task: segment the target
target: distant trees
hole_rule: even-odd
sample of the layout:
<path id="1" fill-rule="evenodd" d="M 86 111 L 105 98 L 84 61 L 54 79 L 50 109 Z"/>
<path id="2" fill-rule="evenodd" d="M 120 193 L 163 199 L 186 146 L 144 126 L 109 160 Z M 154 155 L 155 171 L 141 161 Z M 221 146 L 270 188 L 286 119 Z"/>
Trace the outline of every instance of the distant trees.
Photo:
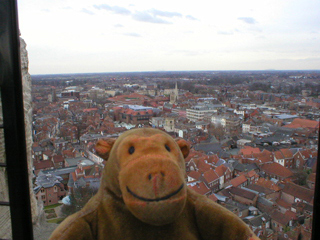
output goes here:
<path id="1" fill-rule="evenodd" d="M 271 85 L 270 83 L 256 82 L 255 82 L 251 84 L 249 88 L 250 91 L 255 91 L 260 90 L 266 92 L 270 91 Z"/>
<path id="2" fill-rule="evenodd" d="M 306 186 L 307 184 L 307 179 L 309 175 L 310 175 L 312 171 L 311 169 L 305 170 L 299 169 L 295 174 L 294 172 L 294 176 L 293 176 L 295 180 L 295 183 L 302 186 Z"/>
<path id="3" fill-rule="evenodd" d="M 208 133 L 211 135 L 215 136 L 218 141 L 220 141 L 226 134 L 226 133 L 222 125 L 221 124 L 217 125 L 215 125 L 211 123 L 208 128 Z"/>
<path id="4" fill-rule="evenodd" d="M 320 93 L 320 84 L 318 84 L 306 83 L 305 85 L 305 89 L 311 90 L 311 95 L 313 95 L 318 96 Z"/>
<path id="5" fill-rule="evenodd" d="M 79 188 L 74 188 L 74 189 L 70 195 L 65 198 L 68 198 L 63 200 L 64 204 L 61 209 L 61 212 L 64 217 L 66 217 L 82 209 L 89 200 L 97 193 L 98 189 L 97 188 L 87 187 L 83 188 L 81 187 L 77 187 Z"/>
<path id="6" fill-rule="evenodd" d="M 180 89 L 183 89 L 188 91 L 191 92 L 194 90 L 194 83 L 193 83 L 190 81 L 186 81 L 182 83 L 180 87 Z"/>

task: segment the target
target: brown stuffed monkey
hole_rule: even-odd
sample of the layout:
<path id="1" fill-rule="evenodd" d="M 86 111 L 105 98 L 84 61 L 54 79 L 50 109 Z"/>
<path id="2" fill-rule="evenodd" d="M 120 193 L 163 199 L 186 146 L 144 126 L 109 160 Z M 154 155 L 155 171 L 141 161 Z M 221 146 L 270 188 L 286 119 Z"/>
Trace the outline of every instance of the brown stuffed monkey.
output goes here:
<path id="1" fill-rule="evenodd" d="M 127 240 L 200 240 L 241 240 L 258 239 L 244 222 L 228 210 L 203 196 L 196 193 L 187 187 L 184 179 L 185 173 L 185 165 L 184 158 L 188 157 L 190 146 L 184 139 L 175 140 L 163 131 L 150 128 L 144 128 L 127 131 L 117 139 L 105 139 L 99 140 L 96 146 L 96 151 L 106 162 L 98 193 L 88 202 L 82 210 L 66 218 L 53 233 L 50 239 L 68 239 L 73 240 L 90 239 L 117 240 L 122 239 Z"/>

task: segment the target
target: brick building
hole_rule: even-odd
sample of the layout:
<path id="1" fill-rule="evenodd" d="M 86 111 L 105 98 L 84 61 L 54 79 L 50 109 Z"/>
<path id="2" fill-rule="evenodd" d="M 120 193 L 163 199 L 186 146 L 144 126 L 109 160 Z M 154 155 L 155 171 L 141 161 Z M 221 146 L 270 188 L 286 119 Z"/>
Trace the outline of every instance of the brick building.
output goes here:
<path id="1" fill-rule="evenodd" d="M 34 191 L 36 196 L 36 199 L 44 201 L 43 202 L 44 206 L 46 206 L 58 203 L 59 200 L 63 200 L 61 199 L 66 196 L 66 192 L 64 188 L 64 186 L 62 182 L 61 183 L 62 179 L 60 176 L 56 176 L 52 174 L 45 174 L 38 176 L 36 179 Z"/>
<path id="2" fill-rule="evenodd" d="M 135 124 L 133 125 L 142 124 L 149 125 L 150 119 L 154 116 L 154 112 L 152 107 L 146 107 L 138 105 L 125 105 L 123 106 L 114 108 L 114 120 L 117 121 L 124 122 L 130 124 Z"/>

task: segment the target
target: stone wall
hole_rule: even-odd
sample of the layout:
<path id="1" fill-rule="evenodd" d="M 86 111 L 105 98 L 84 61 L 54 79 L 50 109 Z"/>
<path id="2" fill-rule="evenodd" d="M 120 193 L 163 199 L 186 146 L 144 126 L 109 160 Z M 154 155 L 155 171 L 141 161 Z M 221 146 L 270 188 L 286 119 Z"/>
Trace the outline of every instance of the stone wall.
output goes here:
<path id="1" fill-rule="evenodd" d="M 0 239 L 10 239 L 11 237 L 11 226 L 10 211 L 10 207 L 8 206 L 0 206 Z M 7 202 L 9 201 L 8 190 L 7 177 L 6 172 L 6 168 L 0 167 L 0 201 Z M 0 132 L 0 163 L 5 163 L 6 156 L 5 155 L 4 134 L 3 129 L 1 129 Z M 2 125 L 3 121 L 2 108 L 2 104 L 0 100 L 0 122 Z"/>
<path id="2" fill-rule="evenodd" d="M 32 221 L 35 227 L 36 227 L 35 236 L 40 235 L 40 232 L 47 230 L 46 224 L 44 218 L 43 206 L 42 201 L 37 201 L 34 194 L 33 189 L 32 179 L 33 175 L 33 165 L 31 149 L 32 147 L 32 107 L 31 84 L 31 78 L 28 72 L 28 64 L 29 64 L 25 41 L 20 37 L 21 68 L 23 91 L 24 105 L 25 125 L 26 139 L 27 157 L 28 163 L 29 183 L 31 206 L 32 217 Z M 8 239 L 12 238 L 11 232 L 11 228 L 10 209 L 8 206 L 0 206 L 0 239 Z M 7 178 L 6 173 L 6 168 L 0 168 L 0 201 L 9 202 Z M 0 129 L 0 162 L 4 164 L 6 158 L 5 154 L 4 137 L 3 130 Z M 0 125 L 3 121 L 2 112 L 2 105 L 0 100 Z M 52 229 L 50 228 L 48 234 L 45 234 L 47 238 Z"/>
<path id="3" fill-rule="evenodd" d="M 26 44 L 24 40 L 20 37 L 20 43 L 21 65 L 21 69 L 23 89 L 24 108 L 25 122 L 26 143 L 28 166 L 30 195 L 31 203 L 32 219 L 34 226 L 40 223 L 41 216 L 43 216 L 43 209 L 42 202 L 36 200 L 35 195 L 33 189 L 32 179 L 33 175 L 33 170 L 32 151 L 31 153 L 32 145 L 32 110 L 31 81 L 31 77 L 28 71 L 29 62 L 28 58 L 28 54 L 26 48 Z"/>

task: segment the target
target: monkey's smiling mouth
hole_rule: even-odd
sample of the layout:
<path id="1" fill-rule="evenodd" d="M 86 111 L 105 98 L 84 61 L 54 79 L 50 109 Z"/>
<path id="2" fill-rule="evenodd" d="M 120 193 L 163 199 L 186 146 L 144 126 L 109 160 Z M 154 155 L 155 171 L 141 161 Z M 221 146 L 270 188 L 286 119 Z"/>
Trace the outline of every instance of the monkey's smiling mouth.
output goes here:
<path id="1" fill-rule="evenodd" d="M 178 189 L 171 193 L 163 197 L 159 198 L 152 199 L 150 198 L 145 198 L 138 195 L 130 190 L 128 186 L 126 186 L 127 191 L 133 196 L 138 199 L 143 201 L 150 202 L 154 202 L 166 200 L 177 194 L 183 189 L 184 186 L 183 182 L 182 184 Z"/>

